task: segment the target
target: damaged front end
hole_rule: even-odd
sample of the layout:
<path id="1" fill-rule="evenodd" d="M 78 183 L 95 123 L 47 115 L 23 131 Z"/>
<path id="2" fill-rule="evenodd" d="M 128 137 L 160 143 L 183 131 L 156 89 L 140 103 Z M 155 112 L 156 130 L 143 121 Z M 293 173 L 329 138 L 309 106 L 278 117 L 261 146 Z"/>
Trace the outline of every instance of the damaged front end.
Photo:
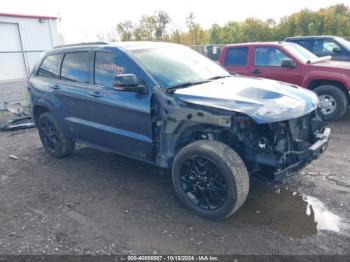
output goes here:
<path id="1" fill-rule="evenodd" d="M 315 111 L 298 118 L 280 122 L 265 124 L 256 124 L 253 120 L 240 121 L 232 126 L 231 133 L 234 142 L 230 144 L 242 157 L 249 167 L 251 172 L 266 170 L 272 171 L 274 175 L 274 180 L 281 180 L 282 178 L 293 174 L 302 168 L 325 151 L 328 145 L 330 137 L 330 129 L 325 127 L 325 123 L 320 118 Z"/>
<path id="2" fill-rule="evenodd" d="M 178 98 L 180 106 L 176 105 L 176 101 L 167 110 L 166 119 L 175 121 L 172 129 L 166 128 L 161 133 L 168 137 L 183 133 L 191 133 L 200 124 L 201 131 L 196 130 L 194 138 L 188 139 L 192 135 L 186 135 L 186 139 L 180 138 L 175 141 L 175 155 L 178 142 L 182 145 L 197 139 L 215 139 L 228 145 L 236 151 L 244 161 L 250 173 L 268 170 L 267 174 L 274 174 L 273 178 L 277 180 L 294 173 L 319 156 L 327 147 L 330 137 L 330 129 L 325 127 L 325 124 L 317 114 L 319 101 L 316 94 L 309 90 L 283 83 L 270 80 L 234 76 L 223 79 L 219 81 L 200 84 L 175 91 L 174 99 Z M 163 127 L 169 127 L 170 121 L 166 121 Z M 180 129 L 183 126 L 189 127 L 189 131 Z M 163 102 L 167 108 L 170 105 Z M 191 118 L 185 116 L 200 116 Z"/>
<path id="3" fill-rule="evenodd" d="M 236 151 L 244 161 L 249 172 L 252 173 L 264 171 L 268 174 L 273 174 L 273 180 L 279 180 L 296 172 L 317 157 L 327 148 L 330 137 L 330 129 L 326 128 L 325 123 L 317 114 L 318 99 L 315 93 L 301 88 L 296 88 L 278 82 L 252 79 L 245 79 L 232 77 L 217 83 L 207 83 L 178 90 L 173 93 L 164 92 L 159 88 L 155 88 L 152 103 L 152 113 L 155 147 L 154 151 L 156 162 L 163 167 L 171 167 L 174 157 L 180 149 L 188 144 L 201 139 L 213 139 L 224 143 Z"/>

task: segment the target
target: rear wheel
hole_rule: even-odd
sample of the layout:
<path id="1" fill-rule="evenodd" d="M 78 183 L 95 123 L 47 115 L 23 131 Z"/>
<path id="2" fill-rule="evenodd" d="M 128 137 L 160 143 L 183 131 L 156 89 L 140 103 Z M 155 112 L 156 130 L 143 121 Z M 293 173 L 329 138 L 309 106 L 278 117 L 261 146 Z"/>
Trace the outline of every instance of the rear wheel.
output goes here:
<path id="1" fill-rule="evenodd" d="M 58 124 L 52 115 L 48 112 L 47 112 L 40 115 L 37 126 L 39 133 L 40 138 L 43 145 L 47 152 L 52 156 L 56 158 L 61 158 L 66 156 L 73 152 L 75 145 L 74 141 L 70 139 L 65 138 L 63 134 L 60 129 Z"/>
<path id="2" fill-rule="evenodd" d="M 318 94 L 320 101 L 320 111 L 322 115 L 325 120 L 337 120 L 341 118 L 346 112 L 348 108 L 348 98 L 345 93 L 336 86 L 328 85 L 318 86 L 314 91 Z"/>
<path id="3" fill-rule="evenodd" d="M 181 201 L 191 210 L 203 217 L 210 219 L 223 219 L 228 217 L 238 210 L 245 201 L 249 191 L 249 178 L 247 170 L 243 162 L 236 152 L 226 145 L 220 142 L 211 140 L 202 140 L 190 144 L 179 151 L 174 160 L 172 174 L 175 189 Z"/>

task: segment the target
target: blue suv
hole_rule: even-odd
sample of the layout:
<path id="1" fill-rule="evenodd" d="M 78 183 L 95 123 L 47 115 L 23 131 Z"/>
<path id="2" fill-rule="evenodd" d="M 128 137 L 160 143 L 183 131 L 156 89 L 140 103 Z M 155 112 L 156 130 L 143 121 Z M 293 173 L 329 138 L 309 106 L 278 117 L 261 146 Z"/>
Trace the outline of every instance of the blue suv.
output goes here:
<path id="1" fill-rule="evenodd" d="M 332 60 L 341 61 L 350 61 L 350 42 L 341 37 L 333 36 L 302 36 L 298 37 L 289 37 L 285 39 L 285 41 L 294 43 L 298 44 L 307 49 L 316 55 L 320 57 L 331 56 Z"/>
<path id="2" fill-rule="evenodd" d="M 221 219 L 229 217 L 245 202 L 249 191 L 250 176 L 257 172 L 266 171 L 278 180 L 299 170 L 325 150 L 329 141 L 330 131 L 318 114 L 318 99 L 315 93 L 289 84 L 270 80 L 232 75 L 214 62 L 187 47 L 169 43 L 124 42 L 115 44 L 97 43 L 88 43 L 58 47 L 46 53 L 36 66 L 29 80 L 29 94 L 33 119 L 38 129 L 40 138 L 45 149 L 52 157 L 61 158 L 73 152 L 76 141 L 106 149 L 171 170 L 175 189 L 181 201 L 194 212 L 209 219 Z"/>

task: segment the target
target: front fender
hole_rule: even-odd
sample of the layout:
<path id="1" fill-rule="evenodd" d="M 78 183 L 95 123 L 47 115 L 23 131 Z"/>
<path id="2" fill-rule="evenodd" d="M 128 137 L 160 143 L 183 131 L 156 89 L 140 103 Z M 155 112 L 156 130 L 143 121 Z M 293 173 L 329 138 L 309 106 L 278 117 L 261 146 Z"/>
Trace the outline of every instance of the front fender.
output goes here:
<path id="1" fill-rule="evenodd" d="M 310 87 L 313 81 L 333 81 L 341 83 L 342 85 L 348 89 L 350 89 L 350 77 L 345 75 L 345 74 L 333 72 L 317 71 L 312 71 L 307 74 L 304 79 L 302 86 L 308 88 Z"/>

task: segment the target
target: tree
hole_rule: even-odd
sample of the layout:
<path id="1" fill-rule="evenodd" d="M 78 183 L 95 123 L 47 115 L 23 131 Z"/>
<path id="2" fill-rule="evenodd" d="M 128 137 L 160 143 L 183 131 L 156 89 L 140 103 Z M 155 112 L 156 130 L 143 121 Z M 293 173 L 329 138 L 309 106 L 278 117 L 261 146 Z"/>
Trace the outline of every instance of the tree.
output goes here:
<path id="1" fill-rule="evenodd" d="M 176 28 L 171 34 L 169 40 L 170 42 L 179 43 L 183 43 L 183 37 L 184 33 L 179 30 L 181 29 Z"/>
<path id="2" fill-rule="evenodd" d="M 166 31 L 167 27 L 171 20 L 169 16 L 165 11 L 160 10 L 156 12 L 155 12 L 153 16 L 154 18 L 155 37 L 158 40 L 165 40 L 167 37 L 167 33 Z"/>
<path id="3" fill-rule="evenodd" d="M 213 24 L 210 30 L 209 31 L 209 40 L 211 44 L 220 44 L 222 39 L 222 28 L 217 24 Z"/>
<path id="4" fill-rule="evenodd" d="M 255 18 L 249 18 L 241 22 L 231 21 L 222 26 L 214 23 L 209 30 L 205 30 L 197 23 L 193 12 L 189 13 L 185 22 L 188 31 L 182 31 L 178 28 L 169 33 L 168 30 L 171 20 L 168 14 L 161 10 L 155 12 L 151 15 L 143 15 L 137 24 L 133 25 L 131 21 L 125 21 L 117 25 L 117 31 L 121 40 L 145 40 L 170 41 L 190 45 L 217 44 L 223 44 L 253 41 L 264 41 L 283 40 L 286 36 L 328 34 L 342 36 L 350 36 L 350 10 L 348 6 L 342 4 L 332 6 L 315 11 L 304 9 L 281 19 L 278 23 L 272 19 L 263 20 Z M 99 35 L 98 38 L 102 38 L 106 35 Z"/>
<path id="5" fill-rule="evenodd" d="M 117 25 L 117 31 L 119 34 L 122 41 L 130 41 L 132 39 L 134 28 L 132 22 L 129 20 L 125 20 L 127 21 L 122 22 Z"/>
<path id="6" fill-rule="evenodd" d="M 186 38 L 186 44 L 193 45 L 195 45 L 204 44 L 208 42 L 207 32 L 201 28 L 201 26 L 197 23 L 195 21 L 195 17 L 193 12 L 191 12 L 186 19 L 186 23 L 188 30 L 188 34 Z"/>
<path id="7" fill-rule="evenodd" d="M 222 44 L 233 43 L 238 43 L 240 42 L 242 38 L 242 34 L 241 30 L 240 23 L 236 22 L 229 22 L 223 26 L 221 34 L 221 39 L 220 43 Z"/>
<path id="8" fill-rule="evenodd" d="M 240 24 L 241 30 L 241 41 L 245 42 L 262 41 L 269 41 L 273 39 L 273 32 L 268 23 L 256 18 L 249 18 Z"/>
<path id="9" fill-rule="evenodd" d="M 135 28 L 134 35 L 136 40 L 146 40 L 150 41 L 154 40 L 155 24 L 155 20 L 154 16 L 143 15 L 140 20 L 139 23 L 139 25 Z"/>

